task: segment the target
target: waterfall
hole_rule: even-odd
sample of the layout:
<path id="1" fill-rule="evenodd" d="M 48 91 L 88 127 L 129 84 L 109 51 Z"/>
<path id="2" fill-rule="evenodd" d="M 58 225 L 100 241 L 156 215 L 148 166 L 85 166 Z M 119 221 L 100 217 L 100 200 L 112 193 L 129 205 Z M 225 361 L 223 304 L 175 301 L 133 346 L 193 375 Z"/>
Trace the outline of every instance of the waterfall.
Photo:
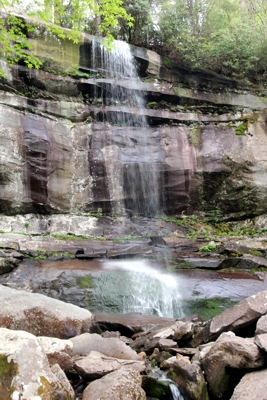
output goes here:
<path id="1" fill-rule="evenodd" d="M 101 113 L 98 113 L 98 118 L 111 125 L 111 131 L 121 132 L 121 143 L 117 143 L 109 139 L 102 151 L 105 159 L 112 210 L 115 215 L 137 215 L 154 216 L 160 213 L 158 159 L 158 136 L 148 128 L 148 122 L 144 112 L 145 100 L 141 87 L 141 83 L 130 47 L 126 42 L 115 41 L 114 49 L 109 53 L 101 43 L 94 41 L 92 46 L 93 62 L 93 68 L 101 77 L 94 78 L 96 82 L 95 101 L 99 108 L 99 89 L 100 87 L 102 102 Z M 117 160 L 115 168 L 113 160 Z"/>
<path id="2" fill-rule="evenodd" d="M 176 276 L 156 269 L 146 260 L 103 260 L 103 272 L 99 278 L 95 279 L 95 298 L 98 305 L 98 311 L 116 312 L 123 313 L 136 312 L 148 315 L 154 315 L 163 317 L 176 318 L 180 319 L 184 316 L 182 308 L 182 300 L 180 295 L 179 282 Z"/>

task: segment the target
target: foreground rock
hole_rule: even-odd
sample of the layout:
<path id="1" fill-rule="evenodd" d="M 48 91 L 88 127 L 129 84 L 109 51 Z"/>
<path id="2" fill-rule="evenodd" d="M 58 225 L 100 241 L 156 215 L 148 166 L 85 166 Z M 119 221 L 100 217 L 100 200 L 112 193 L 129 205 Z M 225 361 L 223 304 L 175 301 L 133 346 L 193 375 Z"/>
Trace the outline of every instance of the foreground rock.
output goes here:
<path id="1" fill-rule="evenodd" d="M 168 376 L 172 378 L 178 385 L 181 390 L 192 400 L 207 400 L 209 399 L 207 387 L 205 380 L 204 375 L 200 367 L 197 363 L 191 363 L 188 358 L 184 357 L 180 355 L 175 356 L 163 363 L 163 367 L 169 369 Z"/>
<path id="2" fill-rule="evenodd" d="M 219 337 L 222 332 L 231 331 L 238 333 L 241 329 L 243 330 L 257 322 L 259 319 L 261 317 L 267 313 L 267 291 L 264 291 L 249 297 L 245 299 L 236 305 L 226 310 L 220 314 L 216 316 L 210 321 L 206 324 L 206 326 L 197 333 L 194 338 L 194 343 L 195 345 L 213 340 Z"/>
<path id="3" fill-rule="evenodd" d="M 88 355 L 92 351 L 97 351 L 107 356 L 127 360 L 140 360 L 140 358 L 135 351 L 130 348 L 123 342 L 118 339 L 114 338 L 104 338 L 97 334 L 84 333 L 82 335 L 72 338 L 71 341 L 73 344 L 73 355 Z"/>
<path id="4" fill-rule="evenodd" d="M 0 310 L 0 326 L 15 330 L 24 330 L 38 336 L 49 336 L 59 338 L 69 338 L 80 334 L 84 332 L 90 332 L 94 326 L 94 317 L 89 311 L 70 304 L 64 303 L 58 300 L 41 295 L 19 291 L 0 285 L 0 301 L 2 306 Z"/>
<path id="5" fill-rule="evenodd" d="M 231 398 L 231 400 L 267 400 L 266 388 L 267 374 L 267 370 L 263 370 L 261 371 L 251 372 L 246 374 L 241 380 L 239 384 L 237 385 Z"/>
<path id="6" fill-rule="evenodd" d="M 67 371 L 73 368 L 73 361 L 71 357 L 72 355 L 73 343 L 69 340 L 65 340 L 54 338 L 41 336 L 37 338 L 44 351 L 47 356 L 50 366 L 57 364 L 61 367 L 62 370 Z"/>
<path id="7" fill-rule="evenodd" d="M 146 400 L 146 395 L 145 391 L 141 388 L 142 380 L 141 375 L 131 369 L 122 368 L 119 370 L 111 373 L 106 376 L 91 383 L 88 386 L 85 390 L 83 396 L 83 400 L 96 400 L 101 398 L 101 400 L 119 399 L 128 400 L 134 399 L 139 400 Z"/>
<path id="8" fill-rule="evenodd" d="M 118 359 L 113 357 L 108 357 L 96 351 L 91 351 L 87 356 L 80 359 L 76 359 L 74 365 L 75 370 L 86 380 L 92 380 L 100 378 L 105 375 L 109 373 L 119 369 L 123 367 L 134 370 L 140 373 L 145 371 L 146 367 L 143 361 L 129 360 Z"/>
<path id="9" fill-rule="evenodd" d="M 231 380 L 233 373 L 230 369 L 242 369 L 246 370 L 257 369 L 264 366 L 266 363 L 266 354 L 260 350 L 258 346 L 254 343 L 253 339 L 237 337 L 232 333 L 231 335 L 223 334 L 214 344 L 208 345 L 208 351 L 203 350 L 204 358 L 200 351 L 199 359 L 202 364 L 212 396 L 216 398 L 224 398 L 231 385 Z"/>
<path id="10" fill-rule="evenodd" d="M 152 327 L 146 332 L 135 333 L 131 338 L 122 337 L 118 331 L 99 334 L 86 332 L 65 340 L 53 337 L 37 336 L 17 329 L 21 325 L 33 332 L 37 329 L 39 335 L 47 330 L 51 333 L 60 331 L 52 327 L 54 319 L 57 329 L 60 318 L 72 326 L 72 317 L 76 328 L 74 315 L 62 313 L 72 305 L 66 303 L 63 307 L 61 302 L 52 300 L 57 319 L 52 313 L 50 299 L 29 293 L 17 291 L 1 286 L 3 308 L 9 312 L 0 318 L 0 325 L 13 324 L 17 330 L 0 328 L 0 399 L 5 400 L 22 398 L 47 400 L 59 398 L 73 400 L 74 394 L 66 375 L 70 376 L 71 382 L 82 390 L 74 396 L 86 400 L 107 400 L 120 398 L 124 400 L 143 400 L 150 396 L 165 400 L 171 390 L 166 375 L 176 382 L 185 397 L 194 400 L 229 400 L 232 395 L 232 400 L 266 400 L 264 382 L 266 378 L 267 354 L 267 335 L 265 331 L 266 303 L 267 292 L 262 292 L 249 298 L 221 314 L 221 325 L 218 316 L 207 322 L 203 322 L 193 319 L 189 321 L 164 321 L 164 324 Z M 34 318 L 27 319 L 27 304 L 31 299 L 38 311 Z M 158 385 L 155 380 L 159 370 L 162 378 L 163 371 L 154 368 L 155 361 L 166 372 L 164 384 Z M 184 347 L 195 342 L 200 342 L 194 348 Z M 79 318 L 79 308 L 74 306 L 75 316 Z M 158 398 L 155 394 L 159 389 L 161 394 Z M 231 330 L 237 329 L 239 337 Z M 220 331 L 225 331 L 213 341 Z M 47 318 L 49 329 L 44 325 Z M 144 350 L 148 353 L 138 353 Z M 144 320 L 145 327 L 148 320 Z"/>
<path id="11" fill-rule="evenodd" d="M 58 398 L 74 400 L 75 396 L 74 392 L 63 372 L 61 374 L 59 366 L 54 365 L 54 372 L 51 370 L 46 356 L 36 337 L 29 333 L 22 331 L 11 331 L 4 328 L 0 328 L 0 354 L 1 360 L 0 383 L 0 396 L 1 400 L 18 399 L 43 399 L 45 400 Z"/>

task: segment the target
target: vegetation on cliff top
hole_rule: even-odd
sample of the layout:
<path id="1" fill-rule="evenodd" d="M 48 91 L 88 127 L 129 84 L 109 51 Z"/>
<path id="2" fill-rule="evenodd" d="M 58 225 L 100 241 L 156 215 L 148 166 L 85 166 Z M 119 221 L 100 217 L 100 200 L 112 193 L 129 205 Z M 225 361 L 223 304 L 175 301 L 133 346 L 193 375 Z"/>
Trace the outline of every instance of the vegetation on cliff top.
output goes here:
<path id="1" fill-rule="evenodd" d="M 131 14 L 135 19 L 132 27 L 127 27 L 124 23 L 120 23 L 116 30 L 115 37 L 123 39 L 133 44 L 151 48 L 191 68 L 209 69 L 227 76 L 255 81 L 266 80 L 267 69 L 267 4 L 265 0 L 135 0 L 131 1 L 125 0 L 123 4 L 127 12 Z"/>
<path id="2" fill-rule="evenodd" d="M 197 68 L 208 69 L 227 76 L 258 83 L 267 82 L 267 3 L 263 0 L 105 0 L 40 0 L 36 1 L 8 0 L 0 0 L 1 9 L 11 6 L 19 7 L 30 15 L 36 16 L 42 21 L 49 24 L 49 29 L 62 38 L 66 33 L 60 27 L 71 29 L 68 34 L 73 40 L 77 40 L 80 30 L 91 34 L 105 36 L 110 45 L 112 38 L 124 40 L 132 44 L 152 49 L 168 57 L 164 57 L 166 67 L 172 67 L 169 58 L 193 69 Z M 10 64 L 23 60 L 30 67 L 38 68 L 40 61 L 30 55 L 30 45 L 27 40 L 32 26 L 10 16 L 7 22 L 0 18 L 0 46 L 1 57 L 7 59 Z"/>
<path id="3" fill-rule="evenodd" d="M 47 23 L 47 29 L 60 38 L 67 38 L 78 43 L 81 31 L 91 31 L 92 33 L 101 35 L 105 37 L 105 45 L 110 48 L 114 38 L 112 32 L 117 27 L 119 19 L 125 23 L 129 28 L 132 24 L 133 18 L 128 14 L 122 6 L 123 0 L 104 0 L 100 1 L 94 0 L 70 0 L 66 2 L 63 0 L 37 0 L 33 1 L 29 0 L 25 1 L 19 0 L 0 0 L 0 9 L 1 13 L 0 24 L 0 58 L 6 60 L 10 65 L 22 61 L 30 68 L 39 68 L 42 62 L 30 52 L 32 46 L 28 40 L 30 35 L 38 27 L 38 23 Z M 15 16 L 16 12 L 11 7 L 14 6 L 19 8 L 27 13 L 28 16 L 39 18 L 26 23 L 22 16 Z M 4 75 L 3 70 L 0 69 L 0 76 Z M 69 32 L 65 30 L 61 28 L 69 28 Z"/>

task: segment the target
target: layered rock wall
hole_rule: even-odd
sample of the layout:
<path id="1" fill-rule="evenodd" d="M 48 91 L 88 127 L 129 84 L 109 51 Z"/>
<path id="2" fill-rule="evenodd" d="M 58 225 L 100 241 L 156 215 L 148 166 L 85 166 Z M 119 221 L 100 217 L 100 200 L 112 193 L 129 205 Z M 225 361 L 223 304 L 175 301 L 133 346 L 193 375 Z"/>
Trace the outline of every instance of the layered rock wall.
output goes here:
<path id="1" fill-rule="evenodd" d="M 157 181 L 157 195 L 160 205 L 160 212 L 170 214 L 192 213 L 199 211 L 222 214 L 234 219 L 259 215 L 267 212 L 267 188 L 266 184 L 267 154 L 266 100 L 238 83 L 205 71 L 191 72 L 152 52 L 137 48 L 132 49 L 141 79 L 112 79 L 101 67 L 98 55 L 94 51 L 94 37 L 82 35 L 80 43 L 74 45 L 69 41 L 56 39 L 50 34 L 39 31 L 39 35 L 31 39 L 35 53 L 44 59 L 44 70 L 30 70 L 21 64 L 10 68 L 2 61 L 7 76 L 0 83 L 0 212 L 7 215 L 31 213 L 43 214 L 58 213 L 69 213 L 74 214 L 100 211 L 110 215 L 122 216 L 135 214 L 131 202 L 131 180 L 127 171 L 129 166 L 134 164 L 137 180 L 142 181 L 144 171 L 151 170 L 156 171 Z M 149 126 L 114 124 L 114 115 L 135 118 L 144 115 Z M 133 94 L 138 92 L 144 95 L 144 106 L 141 110 L 130 106 L 129 100 Z M 123 89 L 127 95 L 120 104 L 111 100 L 114 89 Z M 80 67 L 73 73 L 76 63 Z M 152 200 L 146 197 L 143 202 Z"/>

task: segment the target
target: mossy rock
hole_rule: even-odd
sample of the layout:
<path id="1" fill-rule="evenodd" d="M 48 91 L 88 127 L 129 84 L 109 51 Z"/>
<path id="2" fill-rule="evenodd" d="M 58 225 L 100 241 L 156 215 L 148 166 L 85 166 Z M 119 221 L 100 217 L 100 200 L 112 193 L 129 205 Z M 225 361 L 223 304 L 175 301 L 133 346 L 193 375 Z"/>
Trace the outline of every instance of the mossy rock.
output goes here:
<path id="1" fill-rule="evenodd" d="M 183 302 L 183 310 L 185 315 L 189 315 L 198 314 L 204 321 L 208 320 L 221 313 L 226 309 L 227 309 L 238 303 L 238 302 L 223 298 L 216 297 L 216 298 L 205 299 L 200 299 L 188 300 Z"/>
<path id="2" fill-rule="evenodd" d="M 77 279 L 77 284 L 78 284 L 80 288 L 84 289 L 93 288 L 93 277 L 90 275 L 85 275 L 87 276 L 79 277 Z"/>
<path id="3" fill-rule="evenodd" d="M 8 363 L 7 356 L 3 355 L 0 355 L 0 383 L 1 381 L 0 388 L 0 399 L 6 399 L 11 398 L 12 392 L 13 391 L 11 385 L 13 377 L 16 375 L 17 371 L 17 367 L 15 363 L 11 360 Z"/>

